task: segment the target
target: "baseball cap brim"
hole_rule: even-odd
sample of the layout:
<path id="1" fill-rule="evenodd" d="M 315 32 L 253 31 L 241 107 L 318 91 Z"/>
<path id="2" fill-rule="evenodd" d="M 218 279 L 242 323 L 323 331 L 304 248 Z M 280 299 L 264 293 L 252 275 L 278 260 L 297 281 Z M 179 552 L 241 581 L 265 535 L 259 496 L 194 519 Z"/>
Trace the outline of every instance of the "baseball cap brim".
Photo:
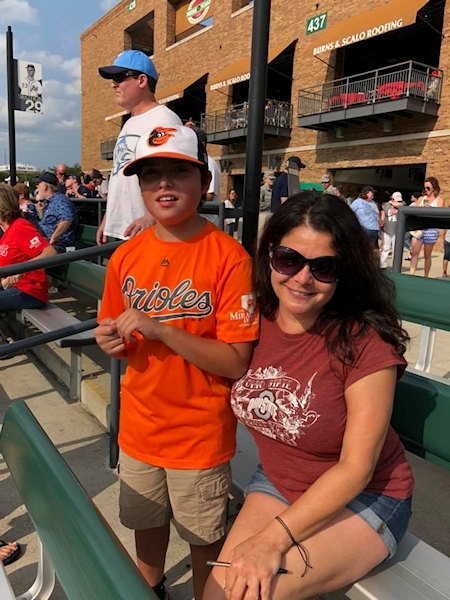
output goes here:
<path id="1" fill-rule="evenodd" d="M 126 67 L 112 66 L 106 66 L 98 69 L 100 76 L 106 79 L 111 79 L 115 74 L 119 73 L 124 72 L 131 69 Z"/>
<path id="2" fill-rule="evenodd" d="M 143 156 L 130 162 L 124 167 L 123 174 L 127 176 L 135 175 L 139 173 L 143 162 L 148 159 L 159 158 L 166 158 L 182 160 L 196 164 L 205 166 L 205 163 L 190 156 L 181 153 L 167 152 L 158 152 L 156 153 L 152 153 L 146 156 Z"/>

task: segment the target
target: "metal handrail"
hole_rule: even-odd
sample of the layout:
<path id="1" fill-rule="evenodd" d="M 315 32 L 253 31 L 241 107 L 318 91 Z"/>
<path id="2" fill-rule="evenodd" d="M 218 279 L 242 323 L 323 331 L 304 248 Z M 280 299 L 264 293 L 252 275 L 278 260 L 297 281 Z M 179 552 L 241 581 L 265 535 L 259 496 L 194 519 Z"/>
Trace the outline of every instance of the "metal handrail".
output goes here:
<path id="1" fill-rule="evenodd" d="M 442 82 L 442 72 L 434 67 L 413 61 L 410 61 L 361 73 L 342 78 L 333 80 L 298 90 L 297 99 L 297 113 L 299 117 L 329 112 L 337 108 L 345 109 L 352 105 L 373 104 L 390 99 L 414 96 L 430 102 L 439 103 L 440 99 Z M 437 71 L 437 75 L 431 75 L 432 71 Z"/>
<path id="2" fill-rule="evenodd" d="M 89 320 L 54 330 L 50 332 L 39 334 L 15 341 L 9 344 L 0 346 L 0 358 L 8 355 L 17 353 L 28 350 L 34 347 L 54 341 L 84 332 L 94 328 L 97 326 L 97 319 L 89 319 Z"/>
<path id="3" fill-rule="evenodd" d="M 19 274 L 43 268 L 50 268 L 83 259 L 106 255 L 110 254 L 124 242 L 119 241 L 117 242 L 111 242 L 98 247 L 84 248 L 50 257 L 28 261 L 0 268 L 0 277 L 5 277 L 11 275 Z"/>
<path id="4" fill-rule="evenodd" d="M 201 126 L 207 133 L 214 133 L 220 131 L 225 131 L 242 128 L 246 128 L 248 123 L 248 102 L 232 105 L 224 109 L 215 111 L 211 113 L 203 113 L 201 116 Z M 289 102 L 271 99 L 267 99 L 266 103 L 264 120 L 266 125 L 283 128 L 291 128 L 292 118 L 292 106 Z"/>
<path id="5" fill-rule="evenodd" d="M 33 260 L 6 267 L 0 268 L 0 277 L 23 273 L 41 268 L 48 268 L 65 264 L 82 259 L 111 254 L 115 249 L 124 242 L 118 241 L 91 248 L 86 248 L 46 258 Z M 97 319 L 91 319 L 49 332 L 35 335 L 12 343 L 0 348 L 0 358 L 6 356 L 31 349 L 31 348 L 95 328 L 97 324 Z M 120 361 L 111 357 L 110 400 L 110 413 L 109 426 L 110 440 L 109 457 L 110 467 L 115 468 L 118 461 L 118 429 L 120 405 Z"/>

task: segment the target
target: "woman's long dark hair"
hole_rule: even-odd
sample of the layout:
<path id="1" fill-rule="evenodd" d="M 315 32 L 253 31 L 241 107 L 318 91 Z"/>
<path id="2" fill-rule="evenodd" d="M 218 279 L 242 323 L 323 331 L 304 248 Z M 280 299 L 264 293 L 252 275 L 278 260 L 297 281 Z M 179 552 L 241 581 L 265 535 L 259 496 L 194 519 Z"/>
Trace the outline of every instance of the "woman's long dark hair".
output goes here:
<path id="1" fill-rule="evenodd" d="M 384 275 L 379 267 L 371 245 L 352 210 L 341 200 L 333 196 L 312 191 L 304 191 L 290 197 L 275 213 L 267 223 L 259 243 L 254 264 L 254 276 L 261 312 L 268 320 L 275 320 L 279 301 L 272 288 L 270 274 L 269 250 L 273 246 L 279 245 L 284 236 L 299 225 L 307 225 L 316 231 L 330 234 L 334 250 L 343 263 L 334 295 L 324 307 L 316 324 L 322 326 L 328 350 L 335 356 L 345 362 L 353 360 L 355 339 L 363 335 L 372 326 L 383 340 L 391 344 L 398 355 L 405 353 L 408 334 L 401 327 L 398 314 L 393 302 L 395 295 L 395 287 L 392 281 Z"/>

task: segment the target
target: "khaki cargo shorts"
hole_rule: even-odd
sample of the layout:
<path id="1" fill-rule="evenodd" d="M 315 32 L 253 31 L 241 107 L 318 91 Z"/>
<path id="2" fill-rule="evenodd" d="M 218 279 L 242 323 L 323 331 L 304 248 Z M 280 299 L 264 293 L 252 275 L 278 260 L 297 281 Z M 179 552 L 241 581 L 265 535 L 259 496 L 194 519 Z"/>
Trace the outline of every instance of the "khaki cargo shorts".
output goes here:
<path id="1" fill-rule="evenodd" d="M 172 520 L 181 538 L 192 545 L 208 545 L 222 538 L 225 534 L 229 488 L 231 483 L 231 472 L 229 462 L 207 469 L 194 470 L 161 468 L 139 461 L 120 451 L 119 467 L 120 481 L 120 494 L 119 498 L 120 520 L 125 527 L 135 530 L 149 529 L 163 526 Z"/>

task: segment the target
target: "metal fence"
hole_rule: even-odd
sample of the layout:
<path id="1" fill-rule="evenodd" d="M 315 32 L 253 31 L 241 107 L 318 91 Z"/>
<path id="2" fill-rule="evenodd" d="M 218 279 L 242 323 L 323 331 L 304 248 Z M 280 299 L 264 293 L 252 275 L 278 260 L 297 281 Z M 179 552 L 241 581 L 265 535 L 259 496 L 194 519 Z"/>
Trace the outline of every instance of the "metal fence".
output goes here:
<path id="1" fill-rule="evenodd" d="M 379 69 L 358 74 L 302 89 L 298 93 L 297 113 L 299 117 L 328 112 L 353 106 L 379 103 L 388 100 L 395 100 L 405 97 L 415 97 L 425 101 L 440 103 L 442 80 L 442 71 L 430 66 L 410 61 Z"/>
<path id="2" fill-rule="evenodd" d="M 248 123 L 248 102 L 230 106 L 224 110 L 216 111 L 210 113 L 202 114 L 201 119 L 201 126 L 208 134 L 224 131 L 228 131 L 247 127 Z M 269 99 L 266 102 L 264 117 L 264 124 L 270 126 L 285 128 L 291 128 L 292 118 L 292 105 L 287 102 Z"/>

